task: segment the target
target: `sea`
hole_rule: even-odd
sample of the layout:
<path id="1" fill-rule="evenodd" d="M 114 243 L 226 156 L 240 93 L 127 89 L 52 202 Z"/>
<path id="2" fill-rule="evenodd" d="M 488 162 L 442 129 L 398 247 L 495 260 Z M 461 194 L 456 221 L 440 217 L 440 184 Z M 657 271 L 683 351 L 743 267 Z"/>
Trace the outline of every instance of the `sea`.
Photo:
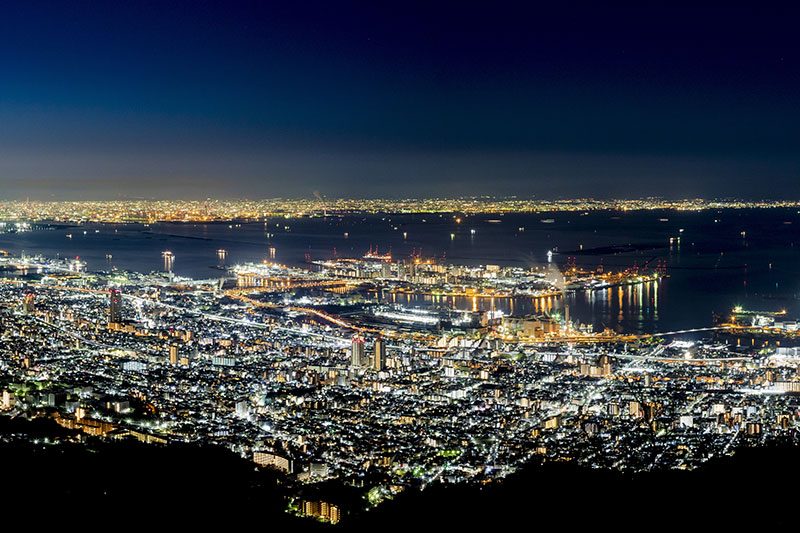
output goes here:
<path id="1" fill-rule="evenodd" d="M 221 278 L 218 250 L 226 250 L 225 265 L 266 261 L 309 268 L 308 260 L 362 256 L 371 250 L 380 254 L 390 252 L 395 260 L 417 255 L 454 264 L 492 264 L 526 268 L 562 268 L 568 264 L 589 270 L 601 266 L 606 270 L 662 267 L 668 275 L 660 281 L 588 292 L 572 292 L 550 299 L 518 298 L 496 299 L 495 308 L 517 316 L 544 311 L 563 313 L 568 305 L 571 319 L 599 330 L 607 328 L 626 333 L 652 333 L 710 327 L 715 313 L 725 316 L 736 306 L 759 311 L 787 310 L 787 319 L 800 318 L 800 210 L 773 208 L 688 211 L 602 211 L 508 214 L 352 214 L 321 217 L 275 217 L 264 222 L 228 223 L 85 224 L 0 234 L 0 248 L 10 253 L 85 260 L 88 271 L 118 269 L 146 272 L 164 270 L 163 251 L 174 253 L 174 273 L 198 279 Z M 472 309 L 472 299 L 424 296 L 396 297 L 393 301 L 415 307 L 438 306 Z M 488 300 L 478 302 L 481 309 L 490 305 Z"/>

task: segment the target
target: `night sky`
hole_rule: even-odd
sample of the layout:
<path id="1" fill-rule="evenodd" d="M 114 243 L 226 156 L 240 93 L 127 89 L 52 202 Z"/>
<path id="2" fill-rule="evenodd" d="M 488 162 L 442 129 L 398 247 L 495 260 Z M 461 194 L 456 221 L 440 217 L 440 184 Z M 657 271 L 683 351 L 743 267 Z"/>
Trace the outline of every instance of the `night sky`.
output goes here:
<path id="1" fill-rule="evenodd" d="M 800 11 L 583 9 L 555 10 L 488 2 L 481 7 L 453 4 L 451 8 L 401 2 L 353 4 L 334 2 L 136 2 L 3 2 L 0 16 L 0 198 L 76 199 L 312 196 L 315 190 L 328 196 L 452 196 L 480 194 L 556 197 L 637 197 L 647 195 L 800 199 L 800 25 Z"/>

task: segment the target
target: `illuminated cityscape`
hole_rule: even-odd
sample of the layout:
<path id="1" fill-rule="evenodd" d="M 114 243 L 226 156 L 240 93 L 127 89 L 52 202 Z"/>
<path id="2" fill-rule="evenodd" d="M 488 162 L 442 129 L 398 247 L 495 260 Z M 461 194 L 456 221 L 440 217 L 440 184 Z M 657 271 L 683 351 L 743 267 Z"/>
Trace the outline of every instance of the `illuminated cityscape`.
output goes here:
<path id="1" fill-rule="evenodd" d="M 10 201 L 0 202 L 0 218 L 6 222 L 105 223 L 210 222 L 261 221 L 278 216 L 289 218 L 351 215 L 361 213 L 409 214 L 414 213 L 450 213 L 473 214 L 502 213 L 579 212 L 602 210 L 667 210 L 694 211 L 726 209 L 800 208 L 800 201 L 768 200 L 753 201 L 737 200 L 707 200 L 699 199 L 669 200 L 661 198 L 621 199 L 594 199 L 548 200 L 481 197 L 477 198 L 429 198 L 397 200 L 376 198 L 358 199 L 329 199 L 279 198 L 256 201 L 225 201 L 208 199 L 204 201 L 158 201 L 128 200 L 122 201 L 48 202 Z"/>
<path id="2" fill-rule="evenodd" d="M 569 262 L 525 269 L 494 265 L 466 266 L 421 258 L 397 259 L 370 250 L 364 257 L 331 259 L 299 269 L 266 262 L 235 265 L 221 278 L 194 280 L 172 274 L 172 253 L 166 251 L 164 269 L 147 274 L 118 270 L 86 272 L 68 261 L 32 256 L 3 258 L 3 408 L 7 416 L 46 417 L 75 432 L 110 439 L 134 438 L 147 444 L 198 443 L 219 445 L 265 468 L 278 469 L 296 488 L 333 479 L 353 483 L 371 474 L 364 505 L 371 507 L 408 489 L 439 483 L 483 483 L 501 479 L 532 460 L 563 461 L 630 472 L 662 468 L 692 469 L 713 458 L 772 439 L 791 438 L 797 420 L 800 357 L 796 323 L 776 314 L 735 310 L 715 324 L 682 331 L 647 334 L 601 330 L 570 320 L 569 306 L 560 314 L 554 304 L 569 292 L 614 294 L 644 286 L 648 294 L 667 274 L 663 267 L 638 272 L 580 271 Z M 338 522 L 344 511 L 333 502 L 309 502 L 298 496 L 289 500 L 289 511 Z M 539 312 L 513 316 L 496 309 L 499 299 L 530 298 Z M 467 306 L 420 308 L 401 303 L 419 294 L 467 302 Z M 715 334 L 706 340 L 681 340 L 695 331 Z"/>
<path id="3" fill-rule="evenodd" d="M 553 528 L 639 530 L 660 523 L 709 530 L 791 526 L 794 494 L 784 486 L 800 473 L 800 102 L 799 9 L 566 6 L 523 3 L 472 6 L 216 1 L 197 3 L 20 3 L 4 7 L 0 22 L 0 414 L 0 494 L 7 522 L 37 529 L 130 525 L 138 529 L 259 528 L 292 531 L 457 531 Z"/>

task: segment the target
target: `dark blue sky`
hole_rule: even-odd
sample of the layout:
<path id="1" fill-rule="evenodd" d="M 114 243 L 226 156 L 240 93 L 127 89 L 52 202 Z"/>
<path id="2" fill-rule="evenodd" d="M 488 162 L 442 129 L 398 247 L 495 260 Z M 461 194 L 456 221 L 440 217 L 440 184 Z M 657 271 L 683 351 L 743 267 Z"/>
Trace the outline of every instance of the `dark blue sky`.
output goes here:
<path id="1" fill-rule="evenodd" d="M 552 10 L 498 3 L 450 8 L 402 3 L 384 4 L 229 2 L 5 2 L 0 9 L 0 181 L 3 198 L 226 197 L 311 196 L 314 189 L 329 196 L 512 194 L 546 196 L 693 196 L 800 197 L 800 43 L 797 34 L 800 11 L 580 9 Z"/>

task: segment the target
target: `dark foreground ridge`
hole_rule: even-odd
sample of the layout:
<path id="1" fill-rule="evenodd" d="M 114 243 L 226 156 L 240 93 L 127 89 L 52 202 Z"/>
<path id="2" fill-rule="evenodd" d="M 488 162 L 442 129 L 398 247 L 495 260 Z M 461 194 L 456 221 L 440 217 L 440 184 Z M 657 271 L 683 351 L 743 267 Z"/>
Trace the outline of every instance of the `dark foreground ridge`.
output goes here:
<path id="1" fill-rule="evenodd" d="M 698 528 L 771 526 L 788 524 L 796 498 L 791 482 L 800 472 L 800 447 L 780 445 L 774 447 L 739 450 L 734 456 L 712 460 L 695 471 L 665 471 L 628 475 L 616 471 L 596 470 L 564 463 L 533 465 L 490 487 L 460 486 L 437 486 L 423 492 L 405 493 L 356 521 L 359 530 L 373 530 L 387 523 L 409 530 L 422 524 L 443 528 L 462 527 L 475 531 L 517 526 L 522 530 L 532 530 L 543 526 L 564 527 L 612 528 L 616 530 L 641 530 L 657 526 Z"/>
<path id="2" fill-rule="evenodd" d="M 10 513 L 23 517 L 31 525 L 92 520 L 129 520 L 151 523 L 212 523 L 243 524 L 256 520 L 265 530 L 318 531 L 412 530 L 416 528 L 489 528 L 518 526 L 526 530 L 548 525 L 639 529 L 661 523 L 679 527 L 733 527 L 788 524 L 796 495 L 791 482 L 800 474 L 800 447 L 784 444 L 739 450 L 734 456 L 715 459 L 695 471 L 657 471 L 633 475 L 607 470 L 595 470 L 566 463 L 534 464 L 500 482 L 484 486 L 437 485 L 422 492 L 410 489 L 371 511 L 364 511 L 357 489 L 335 483 L 300 492 L 333 500 L 344 508 L 342 520 L 336 527 L 286 513 L 287 498 L 299 492 L 276 473 L 253 468 L 253 464 L 221 448 L 184 445 L 157 446 L 128 441 L 113 442 L 90 439 L 82 443 L 65 442 L 71 435 L 46 420 L 0 419 L 0 465 L 4 478 L 0 495 Z"/>

